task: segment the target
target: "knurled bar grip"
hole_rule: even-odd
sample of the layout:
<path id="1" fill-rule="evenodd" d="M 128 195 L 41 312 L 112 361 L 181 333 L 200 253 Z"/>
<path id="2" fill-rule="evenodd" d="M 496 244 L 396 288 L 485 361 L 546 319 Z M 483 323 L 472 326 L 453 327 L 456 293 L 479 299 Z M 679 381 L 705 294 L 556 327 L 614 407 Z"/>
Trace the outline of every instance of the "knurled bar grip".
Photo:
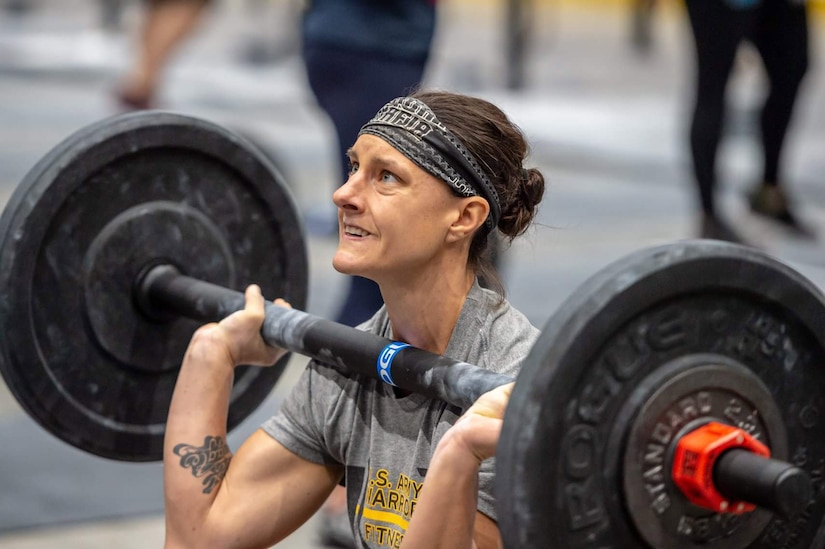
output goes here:
<path id="1" fill-rule="evenodd" d="M 475 365 L 458 361 L 293 309 L 279 307 L 267 302 L 265 309 L 265 318 L 261 333 L 266 343 L 316 359 L 343 371 L 376 378 L 404 389 L 438 399 L 465 409 L 484 393 L 497 387 L 515 381 L 513 377 L 489 371 Z M 180 274 L 172 265 L 158 265 L 149 270 L 137 284 L 137 302 L 153 316 L 173 313 L 192 319 L 206 322 L 217 321 L 245 307 L 244 293 Z"/>

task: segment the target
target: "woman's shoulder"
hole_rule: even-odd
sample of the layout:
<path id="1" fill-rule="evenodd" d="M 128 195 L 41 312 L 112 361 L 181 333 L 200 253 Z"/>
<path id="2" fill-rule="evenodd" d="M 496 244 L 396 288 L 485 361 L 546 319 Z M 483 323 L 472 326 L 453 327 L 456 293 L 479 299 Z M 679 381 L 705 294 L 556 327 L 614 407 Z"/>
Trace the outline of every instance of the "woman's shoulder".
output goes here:
<path id="1" fill-rule="evenodd" d="M 476 285 L 469 293 L 450 342 L 447 355 L 453 358 L 469 362 L 497 372 L 512 374 L 516 372 L 521 361 L 529 352 L 540 332 L 530 322 L 528 318 L 495 292 Z"/>
<path id="2" fill-rule="evenodd" d="M 538 336 L 539 331 L 524 314 L 506 299 L 494 291 L 476 284 L 471 290 L 468 296 L 469 307 L 476 309 L 475 313 L 469 316 L 485 320 L 495 332 L 503 331 L 506 338 L 506 333 L 521 334 L 534 338 Z"/>

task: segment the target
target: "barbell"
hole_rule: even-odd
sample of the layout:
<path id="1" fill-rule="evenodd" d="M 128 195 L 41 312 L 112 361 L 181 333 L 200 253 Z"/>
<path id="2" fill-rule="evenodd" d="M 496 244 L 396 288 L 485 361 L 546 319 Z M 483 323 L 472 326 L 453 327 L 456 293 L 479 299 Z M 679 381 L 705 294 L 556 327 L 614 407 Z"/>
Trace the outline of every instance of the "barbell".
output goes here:
<path id="1" fill-rule="evenodd" d="M 825 375 L 825 296 L 795 270 L 755 249 L 715 241 L 685 241 L 637 251 L 598 272 L 573 293 L 547 323 L 519 373 L 505 418 L 497 456 L 496 497 L 500 528 L 507 549 L 570 547 L 822 547 L 825 543 Z M 308 271 L 303 228 L 287 185 L 266 155 L 245 139 L 211 122 L 173 113 L 143 112 L 116 116 L 79 130 L 48 153 L 17 186 L 0 219 L 0 372 L 20 405 L 46 430 L 82 450 L 111 459 L 138 461 L 161 460 L 166 417 L 179 364 L 192 333 L 202 322 L 218 320 L 243 306 L 242 288 L 254 281 L 266 295 L 285 297 L 295 309 L 267 306 L 262 334 L 267 342 L 327 363 L 346 372 L 368 376 L 466 408 L 482 393 L 513 379 L 304 313 Z M 286 357 L 274 368 L 238 367 L 227 421 L 231 430 L 260 404 L 282 373 Z"/>

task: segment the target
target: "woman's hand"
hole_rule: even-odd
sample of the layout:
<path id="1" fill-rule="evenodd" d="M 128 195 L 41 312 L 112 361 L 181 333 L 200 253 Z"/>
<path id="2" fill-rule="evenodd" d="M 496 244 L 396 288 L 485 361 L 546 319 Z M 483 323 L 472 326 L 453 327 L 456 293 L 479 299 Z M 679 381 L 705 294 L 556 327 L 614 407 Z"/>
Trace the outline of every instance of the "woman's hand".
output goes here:
<path id="1" fill-rule="evenodd" d="M 224 349 L 233 367 L 240 365 L 249 365 L 268 366 L 273 364 L 287 352 L 283 348 L 268 345 L 263 339 L 260 332 L 265 316 L 265 302 L 259 286 L 252 284 L 245 290 L 245 308 L 230 315 L 217 323 L 210 323 L 200 328 L 196 333 L 193 339 L 193 344 L 204 342 L 208 345 L 215 345 Z M 282 299 L 276 299 L 273 304 L 284 307 L 291 308 L 290 304 Z"/>
<path id="2" fill-rule="evenodd" d="M 496 388 L 480 396 L 476 401 L 445 434 L 439 442 L 431 460 L 419 499 L 402 542 L 401 548 L 484 548 L 501 547 L 501 540 L 496 523 L 478 510 L 479 484 L 479 471 L 483 461 L 495 455 L 504 415 L 514 383 L 510 383 Z"/>
<path id="3" fill-rule="evenodd" d="M 481 395 L 471 407 L 460 417 L 452 428 L 454 438 L 471 452 L 480 462 L 495 455 L 497 445 L 502 427 L 504 415 L 514 384 L 510 383 L 496 388 Z"/>

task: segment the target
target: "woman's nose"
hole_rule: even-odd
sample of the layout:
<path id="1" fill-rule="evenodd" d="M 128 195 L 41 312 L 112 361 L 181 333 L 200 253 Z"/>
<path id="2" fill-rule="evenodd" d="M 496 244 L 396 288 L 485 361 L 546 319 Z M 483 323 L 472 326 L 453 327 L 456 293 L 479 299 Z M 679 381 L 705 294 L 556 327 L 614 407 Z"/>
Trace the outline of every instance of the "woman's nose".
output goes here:
<path id="1" fill-rule="evenodd" d="M 358 171 L 350 175 L 346 182 L 337 189 L 333 194 L 333 202 L 338 208 L 347 209 L 352 209 L 356 210 L 360 208 L 360 194 L 359 190 L 361 186 Z"/>

